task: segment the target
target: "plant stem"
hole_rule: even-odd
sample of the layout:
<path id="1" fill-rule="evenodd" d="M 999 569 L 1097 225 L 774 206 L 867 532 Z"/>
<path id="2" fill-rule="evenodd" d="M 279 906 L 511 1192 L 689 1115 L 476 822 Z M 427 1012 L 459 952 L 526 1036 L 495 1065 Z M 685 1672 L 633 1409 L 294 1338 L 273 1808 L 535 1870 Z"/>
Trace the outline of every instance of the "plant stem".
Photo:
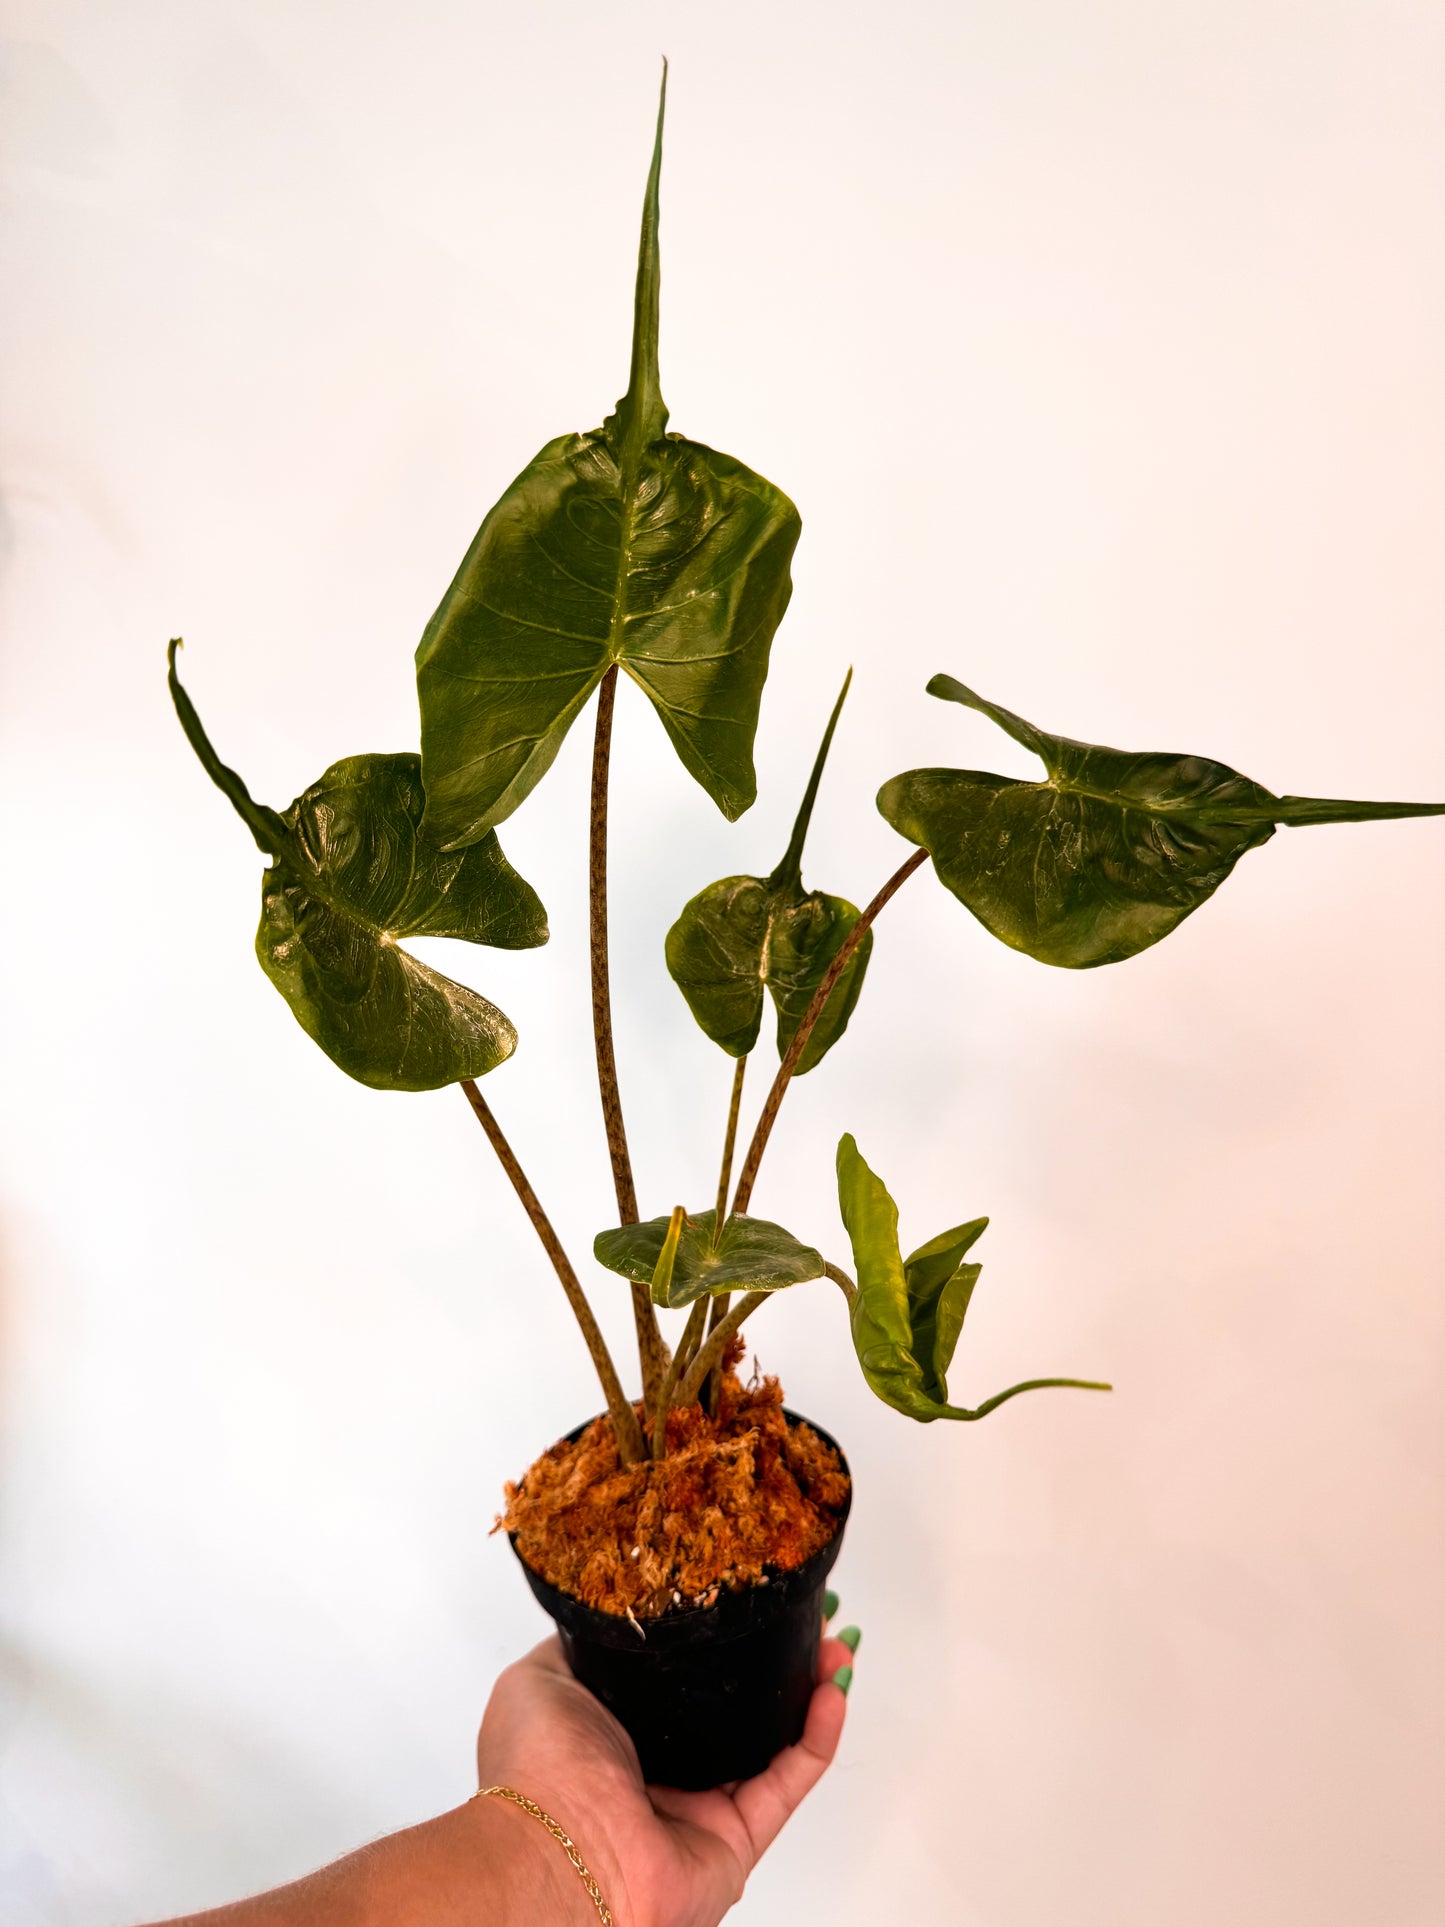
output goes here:
<path id="1" fill-rule="evenodd" d="M 825 1275 L 839 1285 L 851 1310 L 853 1304 L 857 1296 L 857 1285 L 842 1268 L 825 1261 L 824 1266 Z"/>
<path id="2" fill-rule="evenodd" d="M 729 1341 L 743 1323 L 771 1295 L 766 1292 L 750 1292 L 743 1297 L 713 1329 L 686 1372 L 674 1396 L 673 1403 L 683 1406 L 696 1401 L 708 1373 L 719 1363 Z"/>
<path id="3" fill-rule="evenodd" d="M 591 787 L 589 873 L 591 981 L 594 1035 L 600 1094 L 620 1222 L 625 1225 L 638 1222 L 638 1211 L 619 1091 L 611 1019 L 608 950 L 607 877 L 608 780 L 617 670 L 615 663 L 606 671 L 599 688 Z M 631 1290 L 643 1384 L 644 1409 L 652 1412 L 668 1362 L 647 1286 L 634 1281 Z"/>
<path id="4" fill-rule="evenodd" d="M 674 1362 L 675 1370 L 673 1374 L 675 1391 L 676 1381 L 681 1379 L 697 1352 L 705 1334 L 706 1319 L 699 1320 L 695 1330 L 690 1317 L 689 1324 L 685 1329 Z"/>
<path id="5" fill-rule="evenodd" d="M 666 1423 L 682 1369 L 701 1338 L 707 1315 L 707 1298 L 701 1297 L 693 1305 L 682 1337 L 663 1383 L 653 1419 L 652 1456 L 654 1461 L 662 1461 L 666 1452 Z"/>
<path id="6" fill-rule="evenodd" d="M 727 1197 L 733 1162 L 741 1098 L 748 1059 L 746 1052 L 736 1062 L 716 1199 L 715 1222 L 712 1242 L 715 1248 L 720 1240 L 727 1213 Z"/>
<path id="7" fill-rule="evenodd" d="M 714 1249 L 719 1244 L 727 1216 L 727 1195 L 731 1174 L 742 1090 L 748 1057 L 746 1052 L 736 1063 L 715 1208 L 715 1220 L 712 1242 Z M 702 1393 L 702 1403 L 711 1416 L 716 1416 L 720 1382 L 719 1374 L 711 1373 Z M 716 1328 L 728 1311 L 731 1293 L 719 1293 L 712 1298 L 711 1328 Z"/>
<path id="8" fill-rule="evenodd" d="M 700 1394 L 700 1401 L 710 1417 L 717 1417 L 721 1387 L 721 1369 L 715 1366 L 709 1373 Z M 731 1293 L 718 1293 L 713 1296 L 710 1331 L 715 1331 L 727 1315 L 731 1304 Z"/>
<path id="9" fill-rule="evenodd" d="M 589 853 L 590 949 L 593 1025 L 600 1094 L 620 1221 L 627 1225 L 638 1221 L 635 1191 L 619 1092 L 611 1022 L 607 890 L 608 781 L 617 671 L 615 663 L 606 671 L 599 688 L 592 773 Z"/>
<path id="10" fill-rule="evenodd" d="M 607 1345 L 573 1268 L 550 1221 L 493 1114 L 473 1079 L 463 1079 L 460 1086 L 496 1153 L 553 1266 L 580 1327 L 600 1380 L 617 1437 L 622 1463 L 634 1464 L 645 1456 L 645 1442 L 636 1413 L 625 1396 Z"/>
<path id="11" fill-rule="evenodd" d="M 747 1209 L 764 1152 L 783 1097 L 815 1027 L 822 1014 L 833 989 L 863 937 L 886 904 L 927 858 L 927 850 L 919 847 L 884 884 L 858 918 L 824 974 L 782 1060 L 759 1117 L 733 1199 L 733 1212 L 741 1214 Z"/>

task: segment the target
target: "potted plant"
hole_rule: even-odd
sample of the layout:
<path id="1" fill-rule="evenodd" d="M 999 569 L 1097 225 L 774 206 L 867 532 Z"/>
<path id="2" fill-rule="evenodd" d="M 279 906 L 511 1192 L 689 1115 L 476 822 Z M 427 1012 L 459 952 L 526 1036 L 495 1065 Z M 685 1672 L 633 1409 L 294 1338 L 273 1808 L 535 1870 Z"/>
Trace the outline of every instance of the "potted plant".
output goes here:
<path id="1" fill-rule="evenodd" d="M 848 1267 L 748 1206 L 790 1080 L 813 1070 L 842 1037 L 864 985 L 876 919 L 923 866 L 1000 940 L 1044 964 L 1079 970 L 1128 960 L 1166 936 L 1278 827 L 1443 813 L 1445 805 L 1346 802 L 1276 795 L 1224 765 L 1197 756 L 1110 750 L 1042 730 L 940 673 L 928 693 L 983 713 L 1044 766 L 1034 781 L 948 768 L 906 770 L 883 785 L 877 806 L 909 849 L 863 907 L 803 884 L 804 844 L 850 678 L 828 717 L 787 848 L 771 871 L 722 877 L 683 903 L 666 939 L 666 966 L 702 1030 L 736 1063 L 713 1193 L 642 1218 L 620 1100 L 610 1018 L 607 892 L 608 768 L 619 669 L 650 700 L 685 769 L 732 821 L 754 801 L 753 741 L 773 637 L 788 605 L 799 518 L 788 496 L 732 458 L 669 431 L 658 375 L 660 108 L 640 232 L 630 382 L 602 428 L 548 442 L 488 514 L 416 650 L 421 753 L 357 755 L 332 765 L 283 812 L 257 802 L 212 747 L 169 654 L 170 691 L 191 746 L 266 854 L 257 958 L 308 1033 L 346 1073 L 375 1089 L 413 1091 L 458 1084 L 506 1172 L 575 1313 L 606 1408 L 544 1453 L 507 1493 L 505 1521 L 530 1586 L 557 1622 L 571 1664 L 632 1732 L 649 1779 L 704 1787 L 750 1774 L 801 1731 L 827 1573 L 837 1556 L 852 1491 L 846 1460 L 825 1431 L 785 1409 L 775 1380 L 740 1382 L 741 1328 L 776 1291 L 817 1280 L 838 1287 L 863 1375 L 882 1401 L 915 1420 L 978 1420 L 1026 1390 L 1107 1385 L 1070 1377 L 1032 1378 L 967 1407 L 949 1398 L 948 1375 L 977 1280 L 983 1216 L 953 1224 L 904 1255 L 893 1198 L 849 1132 L 835 1146 L 839 1206 L 851 1250 Z M 598 1081 L 618 1219 L 596 1235 L 594 1257 L 631 1292 L 641 1395 L 616 1367 L 574 1267 L 478 1084 L 515 1050 L 516 1030 L 495 1005 L 407 952 L 411 935 L 522 949 L 547 941 L 543 904 L 503 855 L 497 831 L 545 775 L 565 734 L 595 697 L 589 876 L 591 978 Z M 745 1077 L 771 999 L 779 1059 L 733 1182 Z M 665 1339 L 658 1311 L 680 1319 Z"/>

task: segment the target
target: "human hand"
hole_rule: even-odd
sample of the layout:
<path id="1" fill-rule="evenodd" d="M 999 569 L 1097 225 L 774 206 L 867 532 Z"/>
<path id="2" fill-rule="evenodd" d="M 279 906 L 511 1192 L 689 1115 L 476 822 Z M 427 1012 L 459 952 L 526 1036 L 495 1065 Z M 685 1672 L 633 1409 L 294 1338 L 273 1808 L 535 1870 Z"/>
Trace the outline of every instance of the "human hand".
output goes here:
<path id="1" fill-rule="evenodd" d="M 477 1738 L 480 1785 L 503 1784 L 523 1793 L 555 1817 L 573 1839 L 610 1906 L 617 1927 L 714 1927 L 741 1895 L 752 1868 L 834 1757 L 844 1722 L 847 1671 L 840 1686 L 835 1677 L 852 1662 L 858 1635 L 851 1631 L 842 1638 L 824 1638 L 820 1643 L 816 1685 L 801 1742 L 779 1754 L 764 1772 L 750 1780 L 700 1793 L 644 1785 L 633 1744 L 617 1720 L 570 1673 L 554 1636 L 499 1675 Z M 579 1922 L 589 1918 L 592 1907 L 578 1881 Z"/>

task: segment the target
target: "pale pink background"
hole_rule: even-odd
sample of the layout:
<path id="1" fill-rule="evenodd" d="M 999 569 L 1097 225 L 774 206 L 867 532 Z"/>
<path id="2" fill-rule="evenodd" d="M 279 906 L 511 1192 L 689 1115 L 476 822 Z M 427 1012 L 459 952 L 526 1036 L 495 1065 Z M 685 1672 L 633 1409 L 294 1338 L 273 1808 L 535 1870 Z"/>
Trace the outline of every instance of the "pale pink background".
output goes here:
<path id="1" fill-rule="evenodd" d="M 5 1064 L 0 1859 L 6 1927 L 95 1927 L 225 1900 L 459 1798 L 489 1677 L 542 1628 L 490 1523 L 500 1485 L 596 1397 L 559 1296 L 457 1095 L 377 1097 L 332 1071 L 251 961 L 258 858 L 184 747 L 163 693 L 163 642 L 183 631 L 188 679 L 222 749 L 278 805 L 341 754 L 415 742 L 410 649 L 483 512 L 545 438 L 599 421 L 624 383 L 633 236 L 660 50 L 675 63 L 664 207 L 664 384 L 677 427 L 739 454 L 795 494 L 807 524 L 758 744 L 764 801 L 731 831 L 683 774 L 641 701 L 622 701 L 615 829 L 620 1056 L 645 1206 L 708 1196 L 728 1074 L 663 976 L 660 936 L 685 895 L 715 874 L 772 864 L 842 666 L 859 667 L 808 856 L 813 881 L 861 898 L 900 857 L 871 794 L 897 768 L 934 760 L 1029 768 L 988 726 L 921 693 L 942 667 L 1050 727 L 1123 745 L 1212 752 L 1283 791 L 1444 797 L 1445 12 L 1409 1 L 696 5 L 9 0 L 3 108 Z M 1282 834 L 1164 947 L 1111 972 L 1053 973 L 998 948 L 927 878 L 889 910 L 849 1044 L 790 1098 L 756 1203 L 839 1252 L 830 1146 L 849 1127 L 901 1196 L 906 1238 L 993 1213 L 956 1389 L 966 1397 L 1042 1370 L 1108 1374 L 1118 1392 L 1021 1400 L 980 1427 L 912 1427 L 861 1386 L 832 1291 L 799 1289 L 755 1325 L 763 1361 L 848 1444 L 859 1485 L 840 1589 L 866 1633 L 840 1766 L 757 1877 L 739 1920 L 1027 1927 L 1433 1927 L 1445 1916 L 1442 1439 L 1445 826 L 1427 823 Z M 585 731 L 504 839 L 553 912 L 543 956 L 448 955 L 518 1020 L 523 1049 L 488 1089 L 574 1248 L 611 1218 L 588 1065 L 581 903 Z M 619 1287 L 597 1277 L 596 1298 L 621 1336 Z"/>

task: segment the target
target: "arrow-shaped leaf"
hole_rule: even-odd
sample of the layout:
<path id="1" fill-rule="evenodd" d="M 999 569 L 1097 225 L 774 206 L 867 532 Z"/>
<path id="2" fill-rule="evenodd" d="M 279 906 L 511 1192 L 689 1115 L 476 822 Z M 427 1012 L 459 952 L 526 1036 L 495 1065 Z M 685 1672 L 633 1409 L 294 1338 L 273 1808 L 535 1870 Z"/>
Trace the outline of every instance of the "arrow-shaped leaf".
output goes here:
<path id="1" fill-rule="evenodd" d="M 1244 853 L 1268 841 L 1276 827 L 1440 815 L 1445 804 L 1366 802 L 1278 796 L 1223 764 L 1195 756 L 1117 751 L 1042 732 L 944 674 L 929 682 L 928 693 L 981 711 L 1046 764 L 1047 780 L 1032 783 L 974 771 L 920 768 L 893 778 L 879 791 L 878 808 L 895 830 L 930 851 L 938 877 L 997 938 L 1041 961 L 1073 969 L 1123 961 L 1160 940 L 1213 893 Z"/>
<path id="2" fill-rule="evenodd" d="M 858 1278 L 850 1314 L 853 1340 L 866 1380 L 883 1402 L 920 1421 L 979 1419 L 1021 1392 L 1051 1387 L 1109 1390 L 1106 1384 L 1062 1378 L 1037 1379 L 1017 1384 L 969 1409 L 948 1403 L 947 1375 L 981 1266 L 962 1260 L 987 1225 L 987 1218 L 976 1219 L 938 1235 L 904 1260 L 899 1253 L 897 1207 L 883 1184 L 862 1157 L 851 1134 L 843 1136 L 837 1150 L 839 1206 L 851 1241 Z"/>
<path id="3" fill-rule="evenodd" d="M 736 1058 L 750 1053 L 759 1035 L 765 986 L 776 1007 L 778 1056 L 783 1057 L 825 973 L 858 918 L 859 910 L 843 898 L 802 889 L 802 850 L 826 759 L 851 679 L 850 671 L 827 725 L 784 858 L 769 877 L 731 876 L 710 885 L 688 902 L 666 938 L 666 964 L 702 1030 Z M 795 1072 L 800 1075 L 815 1066 L 844 1032 L 860 993 L 872 946 L 870 929 L 848 962 L 811 1035 Z"/>
<path id="4" fill-rule="evenodd" d="M 667 415 L 658 380 L 658 200 L 663 118 L 661 103 L 642 221 L 629 389 L 601 429 L 547 443 L 488 515 L 424 635 L 416 656 L 428 833 L 445 849 L 464 847 L 483 836 L 520 804 L 548 769 L 569 727 L 610 666 L 617 664 L 647 693 L 686 768 L 731 820 L 754 801 L 753 741 L 772 639 L 792 591 L 789 564 L 800 526 L 797 510 L 781 491 L 728 456 L 665 431 Z"/>
<path id="5" fill-rule="evenodd" d="M 423 1090 L 482 1075 L 512 1054 L 517 1032 L 497 1006 L 412 957 L 397 940 L 410 936 L 446 936 L 508 949 L 533 947 L 548 940 L 545 912 L 533 889 L 508 864 L 494 834 L 457 855 L 443 852 L 424 833 L 419 759 L 413 754 L 357 756 L 335 763 L 282 814 L 254 802 L 238 774 L 220 762 L 176 673 L 174 641 L 170 648 L 170 689 L 183 727 L 203 766 L 227 795 L 272 863 L 263 876 L 263 909 L 255 947 L 261 965 L 307 1033 L 347 1074 L 376 1089 Z"/>
<path id="6" fill-rule="evenodd" d="M 723 1292 L 768 1292 L 824 1276 L 824 1261 L 817 1251 L 800 1243 L 781 1227 L 771 1222 L 735 1214 L 726 1220 L 720 1238 L 714 1243 L 715 1210 L 711 1208 L 685 1217 L 670 1269 L 663 1262 L 673 1219 L 661 1218 L 603 1231 L 594 1239 L 594 1254 L 600 1264 L 623 1277 L 652 1285 L 655 1302 L 672 1309 L 685 1308 L 702 1295 Z"/>

